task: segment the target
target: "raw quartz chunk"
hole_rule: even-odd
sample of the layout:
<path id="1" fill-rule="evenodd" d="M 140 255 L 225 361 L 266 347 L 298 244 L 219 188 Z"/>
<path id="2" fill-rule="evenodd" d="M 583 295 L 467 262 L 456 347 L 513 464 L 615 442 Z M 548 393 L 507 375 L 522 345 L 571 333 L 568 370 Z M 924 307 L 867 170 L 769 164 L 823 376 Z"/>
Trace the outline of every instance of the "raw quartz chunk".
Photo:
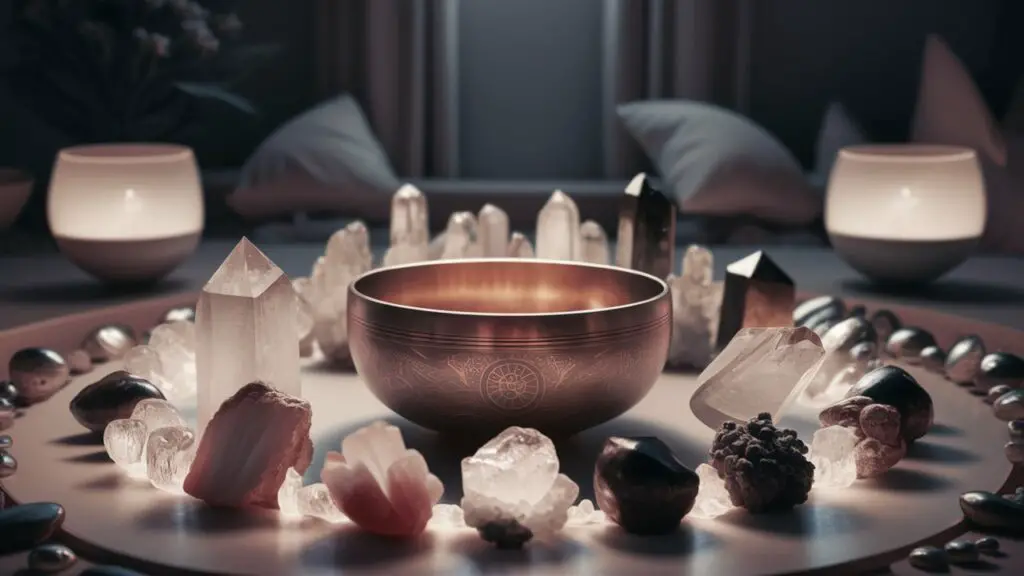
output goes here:
<path id="1" fill-rule="evenodd" d="M 559 462 L 553 442 L 535 429 L 510 427 L 484 445 L 472 456 L 464 458 L 461 465 L 464 495 L 462 503 L 466 524 L 477 529 L 483 538 L 501 547 L 516 548 L 535 537 L 543 539 L 552 536 L 562 529 L 568 520 L 568 510 L 578 495 L 579 487 L 563 474 L 559 474 Z"/>
<path id="2" fill-rule="evenodd" d="M 315 338 L 313 334 L 314 322 L 314 309 L 308 298 L 310 287 L 310 279 L 306 277 L 292 278 L 292 286 L 295 292 L 297 300 L 297 332 L 299 343 L 300 357 L 308 357 L 312 355 Z"/>
<path id="3" fill-rule="evenodd" d="M 147 344 L 133 347 L 124 358 L 125 370 L 132 374 L 146 379 L 158 386 L 167 397 L 180 404 L 194 401 L 197 391 L 197 384 L 195 350 L 195 325 L 188 321 L 177 321 L 159 325 L 152 330 Z"/>
<path id="4" fill-rule="evenodd" d="M 145 477 L 145 465 L 143 457 L 148 436 L 146 424 L 141 421 L 132 419 L 118 419 L 109 423 L 105 429 L 103 439 L 106 452 L 113 462 L 132 476 Z"/>
<path id="5" fill-rule="evenodd" d="M 390 219 L 390 245 L 383 258 L 383 266 L 394 266 L 413 263 L 427 260 L 429 255 L 429 225 L 427 199 L 418 188 L 410 184 L 405 184 L 399 188 L 392 197 Z"/>
<path id="6" fill-rule="evenodd" d="M 603 512 L 596 509 L 592 501 L 588 499 L 582 499 L 580 503 L 569 508 L 567 525 L 585 525 L 598 524 L 605 521 L 605 516 Z"/>
<path id="7" fill-rule="evenodd" d="M 668 360 L 670 366 L 704 369 L 712 359 L 716 338 L 723 292 L 723 283 L 713 283 L 713 256 L 710 250 L 702 246 L 690 245 L 682 257 L 682 268 L 680 277 L 669 276 L 667 282 L 671 290 L 673 303 L 673 327 Z"/>
<path id="8" fill-rule="evenodd" d="M 440 258 L 444 260 L 478 258 L 482 253 L 482 248 L 480 244 L 478 223 L 475 215 L 470 212 L 454 212 L 449 218 L 444 236 L 444 243 Z"/>
<path id="9" fill-rule="evenodd" d="M 161 490 L 178 494 L 183 492 L 182 486 L 195 457 L 196 443 L 195 433 L 189 428 L 182 426 L 171 426 L 157 429 L 149 434 L 145 449 L 146 473 L 152 485 Z"/>
<path id="10" fill-rule="evenodd" d="M 293 468 L 288 468 L 285 478 L 278 492 L 278 509 L 283 516 L 289 516 L 296 517 L 301 515 L 298 509 L 298 493 L 302 486 L 302 476 Z"/>
<path id="11" fill-rule="evenodd" d="M 745 422 L 767 412 L 776 420 L 796 399 L 802 391 L 804 374 L 822 358 L 825 352 L 817 335 L 805 327 L 792 328 L 745 328 L 738 333 L 698 378 L 698 388 L 691 397 L 690 405 L 694 415 L 706 425 L 715 430 L 726 421 Z"/>
<path id="12" fill-rule="evenodd" d="M 429 524 L 436 527 L 451 528 L 463 528 L 466 526 L 463 512 L 460 506 L 451 504 L 436 504 L 432 510 L 432 516 Z"/>
<path id="13" fill-rule="evenodd" d="M 295 495 L 298 515 L 317 518 L 332 523 L 338 523 L 346 520 L 346 518 L 333 501 L 326 485 L 322 483 L 316 483 L 300 488 Z"/>
<path id="14" fill-rule="evenodd" d="M 232 507 L 253 506 L 278 508 L 278 494 L 290 468 L 303 472 L 308 468 L 312 457 L 313 446 L 310 438 L 311 408 L 308 402 L 281 392 L 261 382 L 255 382 L 245 386 L 224 402 L 209 423 L 201 438 L 194 462 L 184 482 L 183 491 L 214 506 Z"/>
<path id="15" fill-rule="evenodd" d="M 143 422 L 147 430 L 147 434 L 166 427 L 184 427 L 186 423 L 174 405 L 164 400 L 156 399 L 144 399 L 136 404 L 130 418 Z"/>
<path id="16" fill-rule="evenodd" d="M 328 452 L 320 477 L 341 511 L 360 528 L 374 534 L 395 537 L 412 537 L 422 533 L 431 517 L 433 506 L 439 501 L 444 489 L 440 480 L 429 471 L 426 461 L 418 451 L 407 449 L 398 428 L 383 422 L 376 422 L 357 431 L 343 439 L 340 452 Z"/>
<path id="17" fill-rule="evenodd" d="M 556 190 L 542 208 L 538 214 L 536 230 L 536 256 L 541 259 L 562 260 L 577 260 L 580 254 L 580 215 L 577 205 L 570 197 L 560 190 Z"/>
<path id="18" fill-rule="evenodd" d="M 358 277 L 372 268 L 372 254 L 370 248 L 368 230 L 362 222 L 356 221 L 333 234 L 328 241 L 324 254 L 314 265 L 310 278 L 309 290 L 303 295 L 313 308 L 313 334 L 323 353 L 334 362 L 343 364 L 350 361 L 346 320 L 348 287 Z"/>
<path id="19" fill-rule="evenodd" d="M 813 435 L 807 459 L 815 466 L 813 489 L 826 488 L 844 488 L 850 486 L 857 478 L 856 447 L 859 441 L 855 432 L 850 428 L 836 425 L 819 429 Z"/>
<path id="20" fill-rule="evenodd" d="M 710 519 L 723 515 L 733 508 L 731 501 L 724 479 L 720 478 L 717 471 L 710 464 L 702 463 L 695 470 L 700 480 L 698 493 L 693 507 L 688 516 L 700 519 Z"/>

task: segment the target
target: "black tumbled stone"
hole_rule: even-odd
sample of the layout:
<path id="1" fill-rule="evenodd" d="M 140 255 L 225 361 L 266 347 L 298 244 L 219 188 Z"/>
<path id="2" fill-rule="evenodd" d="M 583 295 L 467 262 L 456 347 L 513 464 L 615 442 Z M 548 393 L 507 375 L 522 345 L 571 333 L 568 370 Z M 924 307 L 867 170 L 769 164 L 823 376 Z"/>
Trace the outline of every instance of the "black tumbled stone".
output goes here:
<path id="1" fill-rule="evenodd" d="M 19 505 L 0 511 L 0 556 L 28 550 L 48 540 L 62 525 L 65 515 L 64 509 L 59 504 L 51 503 L 32 503 Z"/>

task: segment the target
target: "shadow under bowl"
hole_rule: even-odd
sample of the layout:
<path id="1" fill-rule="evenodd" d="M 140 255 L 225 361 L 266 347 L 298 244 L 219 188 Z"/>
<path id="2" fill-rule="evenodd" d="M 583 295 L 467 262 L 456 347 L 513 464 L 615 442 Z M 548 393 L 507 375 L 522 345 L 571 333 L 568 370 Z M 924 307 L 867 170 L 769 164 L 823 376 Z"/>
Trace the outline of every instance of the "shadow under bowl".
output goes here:
<path id="1" fill-rule="evenodd" d="M 592 264 L 525 259 L 483 259 L 475 260 L 433 261 L 372 271 L 353 282 L 348 292 L 348 324 L 350 348 L 356 369 L 373 393 L 389 408 L 411 421 L 435 431 L 487 435 L 514 425 L 536 428 L 552 436 L 570 435 L 609 420 L 627 411 L 644 397 L 658 379 L 666 360 L 671 330 L 671 299 L 666 282 L 642 272 Z"/>
<path id="2" fill-rule="evenodd" d="M 830 233 L 829 237 L 834 251 L 853 268 L 877 284 L 902 285 L 924 284 L 934 281 L 962 263 L 975 252 L 980 239 L 976 237 L 963 239 L 916 241 L 866 238 Z"/>
<path id="3" fill-rule="evenodd" d="M 195 251 L 202 232 L 195 233 L 156 239 L 128 240 L 107 240 L 85 239 L 55 236 L 55 240 L 62 254 L 78 267 L 104 283 L 119 285 L 133 285 L 155 283 L 168 275 Z"/>

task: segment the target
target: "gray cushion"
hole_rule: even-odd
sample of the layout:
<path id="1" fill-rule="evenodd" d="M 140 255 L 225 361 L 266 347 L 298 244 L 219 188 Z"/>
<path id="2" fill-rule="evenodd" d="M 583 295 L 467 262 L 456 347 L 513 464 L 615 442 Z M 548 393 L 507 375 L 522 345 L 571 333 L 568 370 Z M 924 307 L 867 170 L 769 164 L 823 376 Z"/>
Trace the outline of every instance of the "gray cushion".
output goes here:
<path id="1" fill-rule="evenodd" d="M 229 205 L 242 216 L 253 218 L 273 217 L 298 211 L 324 211 L 374 219 L 386 217 L 391 195 L 401 184 L 379 142 L 355 99 L 347 94 L 321 104 L 286 123 L 263 142 L 243 167 L 238 189 L 228 198 Z"/>
<path id="2" fill-rule="evenodd" d="M 811 222 L 821 214 L 822 200 L 812 189 L 795 158 L 776 138 L 750 120 L 724 109 L 699 102 L 673 100 L 634 102 L 618 106 L 618 114 L 627 129 L 640 144 L 655 166 L 684 213 L 720 216 L 749 216 L 778 224 L 801 224 Z"/>

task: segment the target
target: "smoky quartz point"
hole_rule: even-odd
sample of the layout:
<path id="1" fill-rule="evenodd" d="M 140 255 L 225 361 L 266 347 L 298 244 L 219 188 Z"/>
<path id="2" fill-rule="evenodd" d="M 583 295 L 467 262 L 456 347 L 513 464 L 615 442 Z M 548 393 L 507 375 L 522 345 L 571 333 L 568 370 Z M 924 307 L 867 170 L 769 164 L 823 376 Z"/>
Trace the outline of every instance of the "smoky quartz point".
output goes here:
<path id="1" fill-rule="evenodd" d="M 795 287 L 792 279 L 762 251 L 758 251 L 727 266 L 719 324 L 717 348 L 722 350 L 742 328 L 774 327 L 792 327 L 795 296 Z"/>
<path id="2" fill-rule="evenodd" d="M 616 264 L 620 267 L 641 271 L 665 279 L 673 271 L 675 235 L 677 212 L 674 202 L 652 183 L 650 177 L 644 173 L 640 173 L 626 186 L 620 210 L 617 239 Z"/>

